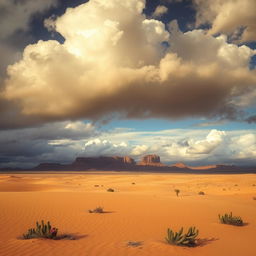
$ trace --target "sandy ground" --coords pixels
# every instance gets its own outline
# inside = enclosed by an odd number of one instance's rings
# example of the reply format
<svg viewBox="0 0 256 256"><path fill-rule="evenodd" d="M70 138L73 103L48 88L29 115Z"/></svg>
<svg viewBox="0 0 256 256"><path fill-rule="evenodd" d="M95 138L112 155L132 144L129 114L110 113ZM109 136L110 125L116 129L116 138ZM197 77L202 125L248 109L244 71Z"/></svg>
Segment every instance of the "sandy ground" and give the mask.
<svg viewBox="0 0 256 256"><path fill-rule="evenodd" d="M256 256L256 200L252 200L256 195L256 175L252 174L236 175L153 174L133 173L65 173L59 174L40 173L36 174L0 174L0 256L39 256L43 255L66 256L131 256L135 255L144 256L197 256ZM23 240L18 238L29 228L34 226L36 221L41 219L50 220L53 225L59 228L60 234L71 234L77 240L49 240L39 239ZM192 248L177 247L165 243L166 230L169 227L177 231L182 225L185 229L192 225L196 226L199 230L200 246ZM219 224L218 219L218 213L231 212L241 216L247 225L241 227ZM109 213L101 214L91 214L87 211L101 205ZM141 246L135 247L127 246L128 241L141 241ZM175 196L174 189L181 189L180 197ZM114 194L105 190L110 187L115 189ZM198 195L199 190L206 193L202 196Z"/></svg>

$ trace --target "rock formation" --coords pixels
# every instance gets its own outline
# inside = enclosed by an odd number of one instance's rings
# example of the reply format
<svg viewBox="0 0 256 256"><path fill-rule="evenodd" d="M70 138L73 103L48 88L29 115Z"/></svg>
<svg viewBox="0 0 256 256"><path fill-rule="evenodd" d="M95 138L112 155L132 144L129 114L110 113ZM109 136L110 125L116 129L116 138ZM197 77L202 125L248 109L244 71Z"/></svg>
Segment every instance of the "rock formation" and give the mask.
<svg viewBox="0 0 256 256"><path fill-rule="evenodd" d="M70 164L48 163L42 163L35 167L27 170L44 171L81 171L93 169L96 170L124 171L165 172L190 173L256 173L256 167L245 167L229 165L221 165L199 166L195 167L187 166L182 163L177 163L169 166L162 164L158 155L153 154L144 156L138 165L131 157L127 156L121 157L117 156L109 157L104 156L100 157L77 157L74 162ZM15 169L9 168L0 168L0 171L14 170ZM23 170L17 168L15 170Z"/></svg>
<svg viewBox="0 0 256 256"><path fill-rule="evenodd" d="M128 156L124 156L123 158L123 162L126 164L130 164L135 165L136 163L133 158L132 158Z"/></svg>
<svg viewBox="0 0 256 256"><path fill-rule="evenodd" d="M183 163L180 162L176 163L170 166L173 167L184 168L188 168L188 166Z"/></svg>
<svg viewBox="0 0 256 256"><path fill-rule="evenodd" d="M121 169L130 167L136 164L134 160L134 159L131 158L127 156L123 157L113 156L115 157L105 157L101 156L103 157L79 157L70 165L75 169L98 169L96 168L105 169L112 169L116 168Z"/></svg>
<svg viewBox="0 0 256 256"><path fill-rule="evenodd" d="M160 156L153 154L149 155L144 156L139 164L139 165L154 166L160 166L164 165L160 162Z"/></svg>
<svg viewBox="0 0 256 256"><path fill-rule="evenodd" d="M39 170L45 171L46 169L46 171L57 170L61 170L66 166L58 163L40 163L39 165L34 168L34 169Z"/></svg>

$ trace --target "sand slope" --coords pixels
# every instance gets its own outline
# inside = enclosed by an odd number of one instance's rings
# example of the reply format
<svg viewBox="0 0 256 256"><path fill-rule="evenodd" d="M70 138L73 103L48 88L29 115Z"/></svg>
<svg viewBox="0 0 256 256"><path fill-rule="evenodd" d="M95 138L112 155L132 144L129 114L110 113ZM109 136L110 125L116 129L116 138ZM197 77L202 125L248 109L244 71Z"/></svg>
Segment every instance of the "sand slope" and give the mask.
<svg viewBox="0 0 256 256"><path fill-rule="evenodd" d="M168 256L172 255L183 256L189 255L212 256L222 255L237 256L256 256L255 236L256 232L256 201L251 198L256 195L256 174L237 175L147 174L124 173L50 174L40 173L38 174L0 174L0 256L7 256L53 255L58 256L126 256L133 255ZM58 227L61 233L71 234L77 238L76 240L61 240L57 241L36 239L30 240L16 239L29 228L33 226L38 219L50 220L52 224ZM186 248L171 246L165 243L166 231L168 227L178 230L181 226L188 227L194 224L200 231L201 246L194 248ZM218 223L218 214L228 212L232 210L234 214L242 216L247 225L242 227L229 226ZM110 213L102 214L91 214L87 211L97 206L102 206ZM138 247L127 247L127 241L141 241L142 245ZM176 197L174 190L178 187L181 191L180 197ZM117 192L111 193L105 191L110 187L114 188ZM207 194L203 196L197 195L199 191L203 191ZM96 183L100 187L95 187Z"/></svg>

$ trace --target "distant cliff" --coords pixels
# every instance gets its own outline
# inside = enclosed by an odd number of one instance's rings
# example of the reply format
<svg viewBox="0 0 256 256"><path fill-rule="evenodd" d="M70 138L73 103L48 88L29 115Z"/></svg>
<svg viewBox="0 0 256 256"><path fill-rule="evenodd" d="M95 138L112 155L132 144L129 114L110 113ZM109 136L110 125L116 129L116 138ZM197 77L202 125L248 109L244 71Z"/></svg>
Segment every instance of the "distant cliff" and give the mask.
<svg viewBox="0 0 256 256"><path fill-rule="evenodd" d="M134 159L128 156L121 157L119 156L114 156L108 157L104 156L96 157L77 157L74 162L69 164L49 163L42 163L35 167L29 170L42 171L72 171L95 170L101 170L124 171L136 171L165 172L188 173L256 173L256 167L240 167L232 165L220 165L200 166L194 167L188 166L182 163L178 163L171 165L165 165L161 163L160 156L153 154L148 155L144 156L137 164Z"/></svg>
<svg viewBox="0 0 256 256"><path fill-rule="evenodd" d="M139 164L136 164L135 160L128 156L121 157L119 156L108 157L104 156L96 157L77 157L74 162L68 165L64 165L57 163L42 163L33 169L40 170L81 170L96 169L119 170L127 169L128 170L139 169L143 169L142 166L148 166L146 167L155 166L164 166L160 161L160 157L157 155L148 155L144 156Z"/></svg>
<svg viewBox="0 0 256 256"><path fill-rule="evenodd" d="M143 157L142 158L141 162L139 162L139 165L154 166L163 166L163 165L160 161L160 156L153 154L149 155L147 155Z"/></svg>
<svg viewBox="0 0 256 256"><path fill-rule="evenodd" d="M70 165L75 169L120 169L118 168L124 169L132 167L137 163L133 159L127 156L123 157L113 156L115 157L105 157L101 156L103 157L79 157Z"/></svg>

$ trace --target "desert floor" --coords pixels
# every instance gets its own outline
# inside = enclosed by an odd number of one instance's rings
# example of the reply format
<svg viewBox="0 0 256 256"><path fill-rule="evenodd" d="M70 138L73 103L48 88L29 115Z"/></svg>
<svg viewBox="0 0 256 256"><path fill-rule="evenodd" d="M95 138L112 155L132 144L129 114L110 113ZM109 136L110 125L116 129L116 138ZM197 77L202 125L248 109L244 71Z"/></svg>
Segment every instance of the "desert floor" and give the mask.
<svg viewBox="0 0 256 256"><path fill-rule="evenodd" d="M0 174L0 256L28 256L32 255L77 256L130 256L134 255L147 256L188 256L256 256L256 200L252 200L256 195L256 174L219 175L122 173L118 172L68 173L6 174ZM50 220L53 225L59 228L60 234L70 234L77 240L55 240L39 239L23 240L18 238L30 228L35 226L35 221ZM170 245L165 242L167 227L177 230L182 226L186 229L193 225L199 229L199 246L192 248L179 247ZM240 215L247 224L241 227L220 224L218 220L218 214L231 212L235 215ZM100 214L89 213L88 209L93 209L98 206L102 206L108 213ZM126 245L130 241L141 242L141 246L135 247ZM176 197L174 189L180 189L180 195ZM114 188L115 192L106 192L107 188ZM203 191L206 195L198 195L198 191Z"/></svg>

